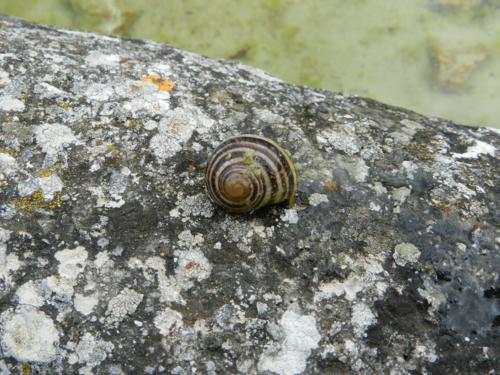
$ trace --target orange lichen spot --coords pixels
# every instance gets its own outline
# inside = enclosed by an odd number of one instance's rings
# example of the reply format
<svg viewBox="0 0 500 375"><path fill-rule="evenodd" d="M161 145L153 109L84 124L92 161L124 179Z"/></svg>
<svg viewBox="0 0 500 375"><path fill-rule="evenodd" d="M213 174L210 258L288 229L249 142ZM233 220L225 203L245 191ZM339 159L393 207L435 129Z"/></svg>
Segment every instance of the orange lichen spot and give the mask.
<svg viewBox="0 0 500 375"><path fill-rule="evenodd" d="M145 83L151 83L156 84L161 81L161 77L159 75L155 74L150 74L148 75L142 79L142 82Z"/></svg>
<svg viewBox="0 0 500 375"><path fill-rule="evenodd" d="M334 181L328 181L323 184L323 186L324 188L329 191L337 191L337 189L338 187L336 182Z"/></svg>
<svg viewBox="0 0 500 375"><path fill-rule="evenodd" d="M33 195L26 197L20 198L15 201L15 207L20 210L27 212L31 212L35 209L54 209L59 208L62 204L61 196L61 192L55 192L53 200L44 200L43 194L41 190L37 190Z"/></svg>
<svg viewBox="0 0 500 375"><path fill-rule="evenodd" d="M168 80L162 80L160 76L156 74L151 74L143 78L142 82L145 83L150 83L155 85L162 91L171 91L175 86L175 82Z"/></svg>
<svg viewBox="0 0 500 375"><path fill-rule="evenodd" d="M185 267L186 270L191 270L194 266L193 262L189 262Z"/></svg>
<svg viewBox="0 0 500 375"><path fill-rule="evenodd" d="M164 80L166 81L162 81L160 85L158 86L161 91L171 91L175 86L175 82L168 80Z"/></svg>
<svg viewBox="0 0 500 375"><path fill-rule="evenodd" d="M24 375L28 375L32 374L32 369L30 365L28 364L23 364L21 367L22 372Z"/></svg>

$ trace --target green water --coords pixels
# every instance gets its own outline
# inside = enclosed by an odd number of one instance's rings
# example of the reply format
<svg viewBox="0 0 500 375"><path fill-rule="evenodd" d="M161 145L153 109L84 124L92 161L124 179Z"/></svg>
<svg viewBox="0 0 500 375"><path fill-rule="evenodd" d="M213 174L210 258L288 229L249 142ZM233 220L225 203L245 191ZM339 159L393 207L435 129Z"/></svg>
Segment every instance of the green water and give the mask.
<svg viewBox="0 0 500 375"><path fill-rule="evenodd" d="M235 59L261 68L286 81L367 96L391 104L410 108L425 114L448 118L463 124L500 127L500 0L237 0L26 0L20 1L0 0L0 12L25 18L37 22L71 28L156 40L212 57Z"/></svg>

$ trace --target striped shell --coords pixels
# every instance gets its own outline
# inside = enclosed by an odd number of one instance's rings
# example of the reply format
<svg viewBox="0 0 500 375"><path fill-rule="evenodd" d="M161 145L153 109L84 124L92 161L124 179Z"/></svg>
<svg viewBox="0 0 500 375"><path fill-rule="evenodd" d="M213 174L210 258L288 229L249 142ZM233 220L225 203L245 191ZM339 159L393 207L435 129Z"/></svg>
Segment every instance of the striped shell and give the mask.
<svg viewBox="0 0 500 375"><path fill-rule="evenodd" d="M267 205L288 201L290 206L294 204L298 181L296 171L288 152L271 140L261 136L253 135L243 135L228 139L218 146L208 161L205 178L208 192L212 201L229 212L234 213L251 212Z"/></svg>

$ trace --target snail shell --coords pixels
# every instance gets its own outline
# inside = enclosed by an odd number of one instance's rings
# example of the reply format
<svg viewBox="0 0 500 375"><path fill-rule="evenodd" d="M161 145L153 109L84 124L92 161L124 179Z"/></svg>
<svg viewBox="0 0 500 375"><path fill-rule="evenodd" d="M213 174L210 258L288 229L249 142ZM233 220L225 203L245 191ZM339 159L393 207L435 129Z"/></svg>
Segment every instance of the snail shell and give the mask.
<svg viewBox="0 0 500 375"><path fill-rule="evenodd" d="M296 171L288 152L273 141L264 137L255 135L242 135L228 139L218 146L208 161L205 175L207 190L212 201L230 213L241 213L254 211L264 206L288 201L290 206L294 204L298 181Z"/></svg>

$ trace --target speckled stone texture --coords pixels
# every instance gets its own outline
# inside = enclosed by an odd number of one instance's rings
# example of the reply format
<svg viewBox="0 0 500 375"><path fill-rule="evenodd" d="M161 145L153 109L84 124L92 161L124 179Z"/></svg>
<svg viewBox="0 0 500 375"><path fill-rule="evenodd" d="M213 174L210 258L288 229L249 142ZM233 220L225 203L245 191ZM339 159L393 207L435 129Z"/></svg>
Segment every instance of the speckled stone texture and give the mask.
<svg viewBox="0 0 500 375"><path fill-rule="evenodd" d="M51 29L0 17L0 373L5 374L334 374L371 373L492 374L499 368L500 285L499 280L499 135L487 129L464 127L358 97L289 85L252 68L225 61L214 61L160 44ZM210 204L205 191L203 173L208 154L225 138L242 133L267 135L291 151L301 179L296 207L272 206L250 215L229 215Z"/></svg>

